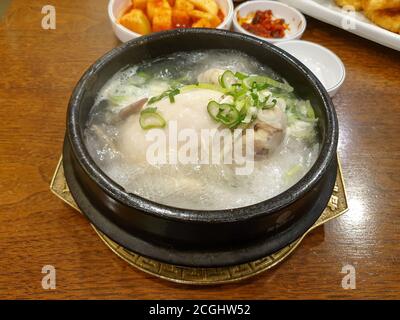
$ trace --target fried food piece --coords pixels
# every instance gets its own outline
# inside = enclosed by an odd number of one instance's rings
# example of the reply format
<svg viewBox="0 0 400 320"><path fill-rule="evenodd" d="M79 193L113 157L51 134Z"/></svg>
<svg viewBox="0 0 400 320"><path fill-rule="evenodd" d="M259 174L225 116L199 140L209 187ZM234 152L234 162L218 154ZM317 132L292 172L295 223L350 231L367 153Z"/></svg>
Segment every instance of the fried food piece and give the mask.
<svg viewBox="0 0 400 320"><path fill-rule="evenodd" d="M363 3L363 8L366 12L369 11L379 10L388 9L400 9L400 0L363 0L362 5Z"/></svg>
<svg viewBox="0 0 400 320"><path fill-rule="evenodd" d="M400 34L400 9L385 9L383 10L374 10L365 12L365 15L373 22L379 26L390 31Z"/></svg>
<svg viewBox="0 0 400 320"><path fill-rule="evenodd" d="M120 18L120 24L133 31L143 35L148 34L151 32L151 26L149 21L145 14L141 10L137 9L133 9Z"/></svg>
<svg viewBox="0 0 400 320"><path fill-rule="evenodd" d="M379 26L388 30L396 33L400 33L400 0L363 0L363 5L366 17L368 17L371 21Z"/></svg>
<svg viewBox="0 0 400 320"><path fill-rule="evenodd" d="M218 7L217 3L213 0L187 0L192 3L196 9L200 9L201 10L209 13L215 16L218 14Z"/></svg>
<svg viewBox="0 0 400 320"><path fill-rule="evenodd" d="M348 6L353 6L355 10L357 10L358 11L363 9L363 0L335 0L336 4L341 7Z"/></svg>

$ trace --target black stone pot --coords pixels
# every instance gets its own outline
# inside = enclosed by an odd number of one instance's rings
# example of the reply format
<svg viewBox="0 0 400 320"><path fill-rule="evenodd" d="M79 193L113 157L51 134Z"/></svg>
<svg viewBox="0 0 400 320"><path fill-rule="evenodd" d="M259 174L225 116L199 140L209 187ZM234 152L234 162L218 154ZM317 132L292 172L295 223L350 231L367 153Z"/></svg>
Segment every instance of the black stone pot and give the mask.
<svg viewBox="0 0 400 320"><path fill-rule="evenodd" d="M297 239L316 221L327 204L333 189L337 171L336 152L338 137L338 126L335 111L330 98L322 85L310 71L296 59L275 46L246 35L226 31L205 29L181 29L151 35L128 42L112 50L93 64L83 76L72 93L67 116L67 129L64 147L64 169L68 185L77 204L92 224L120 245L143 256L178 265L211 267L243 263L271 254ZM83 142L83 130L97 93L108 79L119 70L129 64L138 64L145 60L180 51L202 50L200 49L236 49L246 53L273 69L290 82L300 97L311 100L319 120L319 127L322 144L320 155L311 169L300 181L288 190L273 198L251 206L228 210L208 211L188 210L162 205L127 192L103 173L91 158Z"/></svg>

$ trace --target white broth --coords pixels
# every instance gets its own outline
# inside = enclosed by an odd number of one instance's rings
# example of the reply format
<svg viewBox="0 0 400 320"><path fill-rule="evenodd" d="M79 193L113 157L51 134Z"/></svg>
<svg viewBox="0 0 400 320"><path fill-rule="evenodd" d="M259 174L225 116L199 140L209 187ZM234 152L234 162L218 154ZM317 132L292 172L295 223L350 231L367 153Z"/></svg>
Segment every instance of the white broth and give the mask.
<svg viewBox="0 0 400 320"><path fill-rule="evenodd" d="M318 156L320 148L318 133L318 122L310 102L299 99L290 84L253 58L237 51L216 50L196 52L178 53L124 68L115 74L103 87L99 93L85 129L86 146L97 165L112 179L127 191L158 203L181 208L205 210L229 209L251 205L271 198L285 191L301 179L309 170ZM215 135L223 132L228 134L232 133L233 140L217 140L223 143L216 149L222 153L218 159L224 158L228 154L233 156L233 163L211 162L210 145L205 145L202 134L207 131ZM251 151L243 158L247 164L239 164L233 132L242 132L241 148ZM167 142L152 155L167 161L155 163L153 158L149 159L150 147L154 151L154 139L163 134ZM251 170L239 174L237 168L248 165ZM197 152L188 163L183 161L193 151ZM179 136L177 142L173 141L175 133ZM206 158L200 158L205 149ZM148 139L153 134L153 140Z"/></svg>

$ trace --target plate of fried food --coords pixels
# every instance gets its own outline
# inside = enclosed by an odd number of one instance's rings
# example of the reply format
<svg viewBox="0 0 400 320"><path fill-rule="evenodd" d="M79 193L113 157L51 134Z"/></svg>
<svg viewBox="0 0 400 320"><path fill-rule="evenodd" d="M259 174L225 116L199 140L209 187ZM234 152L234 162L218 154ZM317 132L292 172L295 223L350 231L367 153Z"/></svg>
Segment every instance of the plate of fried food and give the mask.
<svg viewBox="0 0 400 320"><path fill-rule="evenodd" d="M155 32L180 28L207 28L230 29L233 15L233 4L232 0L109 0L108 13L115 34L123 43L135 38Z"/></svg>
<svg viewBox="0 0 400 320"><path fill-rule="evenodd" d="M304 13L317 19L336 26L363 37L386 46L400 51L400 0L278 0L296 8Z"/></svg>

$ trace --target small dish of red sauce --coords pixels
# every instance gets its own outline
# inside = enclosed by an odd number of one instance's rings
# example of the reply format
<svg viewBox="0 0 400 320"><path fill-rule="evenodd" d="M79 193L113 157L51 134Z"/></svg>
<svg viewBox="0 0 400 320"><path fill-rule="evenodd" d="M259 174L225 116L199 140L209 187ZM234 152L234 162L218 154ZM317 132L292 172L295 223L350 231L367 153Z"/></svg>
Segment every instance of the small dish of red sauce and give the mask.
<svg viewBox="0 0 400 320"><path fill-rule="evenodd" d="M275 1L262 0L246 1L238 6L235 10L233 21L234 31L243 33L254 36L260 39L273 43L296 39L300 39L306 28L306 20L303 14L296 9L283 3Z"/></svg>
<svg viewBox="0 0 400 320"><path fill-rule="evenodd" d="M256 35L267 38L273 38L277 39L285 37L285 30L289 29L289 25L285 21L285 19L279 18L275 18L271 10L257 10L256 12L248 14L247 16L243 17L238 16L238 21L241 26L246 30Z"/></svg>

